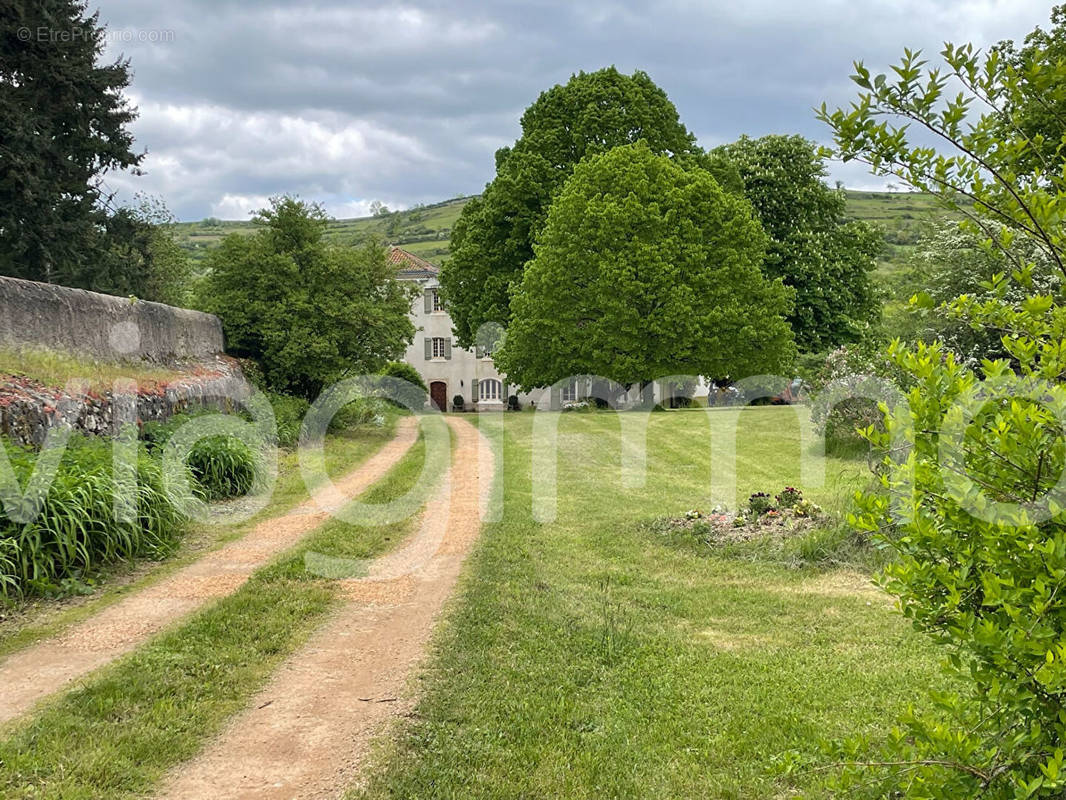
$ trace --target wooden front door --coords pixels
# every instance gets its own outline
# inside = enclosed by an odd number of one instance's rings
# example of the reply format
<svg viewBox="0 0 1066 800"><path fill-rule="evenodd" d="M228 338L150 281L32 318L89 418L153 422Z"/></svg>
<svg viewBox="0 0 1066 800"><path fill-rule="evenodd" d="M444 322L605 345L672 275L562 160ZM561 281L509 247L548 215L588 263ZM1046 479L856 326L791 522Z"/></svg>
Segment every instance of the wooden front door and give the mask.
<svg viewBox="0 0 1066 800"><path fill-rule="evenodd" d="M443 411L447 411L447 384L442 381L434 381L430 383L430 396L432 404L438 410Z"/></svg>

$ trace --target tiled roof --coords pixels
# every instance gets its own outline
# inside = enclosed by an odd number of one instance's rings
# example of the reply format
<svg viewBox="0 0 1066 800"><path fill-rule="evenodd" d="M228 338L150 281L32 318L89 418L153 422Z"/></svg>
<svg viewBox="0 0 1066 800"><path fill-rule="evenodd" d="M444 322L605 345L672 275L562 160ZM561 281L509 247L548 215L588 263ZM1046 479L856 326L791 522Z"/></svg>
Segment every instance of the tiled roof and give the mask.
<svg viewBox="0 0 1066 800"><path fill-rule="evenodd" d="M439 273L439 267L426 260L396 246L391 246L387 255L389 262L397 266L399 277L405 278L436 277Z"/></svg>

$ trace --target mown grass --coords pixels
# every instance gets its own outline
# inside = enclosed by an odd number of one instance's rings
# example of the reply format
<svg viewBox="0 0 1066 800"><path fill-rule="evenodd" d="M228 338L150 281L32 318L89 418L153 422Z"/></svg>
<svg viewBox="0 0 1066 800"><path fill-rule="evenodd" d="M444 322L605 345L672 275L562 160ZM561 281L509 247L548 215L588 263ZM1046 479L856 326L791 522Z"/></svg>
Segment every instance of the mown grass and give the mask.
<svg viewBox="0 0 1066 800"><path fill-rule="evenodd" d="M707 505L711 495L705 412L688 411L651 415L647 486L625 490L619 478L618 424L610 414L563 415L560 421L558 520L540 525L531 518L532 414L505 416L504 520L485 528L450 615L437 637L431 662L420 679L422 701L379 751L367 784L351 792L357 798L785 798L794 794L773 769L776 757L795 748L816 757L821 739L860 733L879 734L900 708L938 680L935 655L859 573L829 569L793 569L758 559L745 560L673 547L648 534L646 520ZM799 436L791 409L764 408L715 411L715 436L739 418L737 496L796 484L824 504L862 484L862 466L829 458L825 487L801 486Z"/></svg>
<svg viewBox="0 0 1066 800"><path fill-rule="evenodd" d="M284 451L280 454L278 479L268 504L248 520L234 524L205 524L190 529L172 556L165 561L132 563L124 562L91 577L92 596L66 599L60 602L34 600L24 603L14 603L0 610L0 658L45 637L55 635L134 592L144 589L214 549L244 535L263 520L283 514L311 497L300 472L295 451ZM364 426L329 434L325 446L326 470L331 477L337 478L355 469L394 436L397 413L386 415L385 426Z"/></svg>
<svg viewBox="0 0 1066 800"><path fill-rule="evenodd" d="M302 565L307 551L346 556L356 549L370 557L404 536L412 520L367 529L331 524L311 534L295 549L253 575L244 587L105 670L83 687L69 693L44 708L29 721L14 727L0 744L0 796L15 799L99 800L142 796L156 785L168 768L192 756L230 715L240 710L281 661L303 643L336 602L335 583L309 574ZM405 493L418 477L424 448L421 440L381 482L362 495L365 502L381 503Z"/></svg>

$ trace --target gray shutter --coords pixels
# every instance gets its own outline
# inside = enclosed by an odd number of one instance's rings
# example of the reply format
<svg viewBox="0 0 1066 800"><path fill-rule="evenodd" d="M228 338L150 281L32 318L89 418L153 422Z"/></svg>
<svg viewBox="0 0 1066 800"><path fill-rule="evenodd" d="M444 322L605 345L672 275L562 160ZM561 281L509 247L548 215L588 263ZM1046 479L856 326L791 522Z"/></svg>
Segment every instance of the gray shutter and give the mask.
<svg viewBox="0 0 1066 800"><path fill-rule="evenodd" d="M433 308L433 301L432 294L433 290L428 288L424 290L424 309L426 313L432 312Z"/></svg>
<svg viewBox="0 0 1066 800"><path fill-rule="evenodd" d="M473 402L477 402L479 399L479 380L475 378L471 380L471 384L472 398Z"/></svg>
<svg viewBox="0 0 1066 800"><path fill-rule="evenodd" d="M424 339L425 354L425 358L427 361L432 359L433 354L432 343L432 339L426 336Z"/></svg>
<svg viewBox="0 0 1066 800"><path fill-rule="evenodd" d="M445 338L444 342L445 344L445 353L444 357L447 359L451 359L452 353L452 343L451 338Z"/></svg>

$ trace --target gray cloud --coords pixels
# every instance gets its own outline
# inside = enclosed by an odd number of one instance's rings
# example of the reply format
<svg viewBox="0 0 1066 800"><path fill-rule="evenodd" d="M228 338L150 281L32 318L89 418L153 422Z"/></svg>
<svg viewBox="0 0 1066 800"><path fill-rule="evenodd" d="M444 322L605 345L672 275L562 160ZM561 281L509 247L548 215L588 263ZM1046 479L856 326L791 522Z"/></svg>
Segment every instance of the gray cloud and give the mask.
<svg viewBox="0 0 1066 800"><path fill-rule="evenodd" d="M414 0L408 3L292 2L245 0L100 0L100 15L112 31L108 53L128 56L135 74L130 95L141 111L133 132L148 154L145 177L109 176L109 183L126 196L138 190L163 196L179 218L244 217L273 193L292 192L321 201L338 216L361 215L375 198L397 207L479 191L492 174L494 149L515 139L520 112L544 89L579 71L615 64L622 70L645 69L668 93L704 146L732 140L741 134L798 133L823 141L827 133L810 111L816 104L846 104L854 94L847 77L856 58L882 69L895 60L904 45L937 51L946 39L984 44L1019 36L1047 20L1049 5L1031 0L870 0L866 2L761 0L744 3L690 0L501 3L470 0ZM833 177L859 189L883 185L859 167L834 164Z"/></svg>

